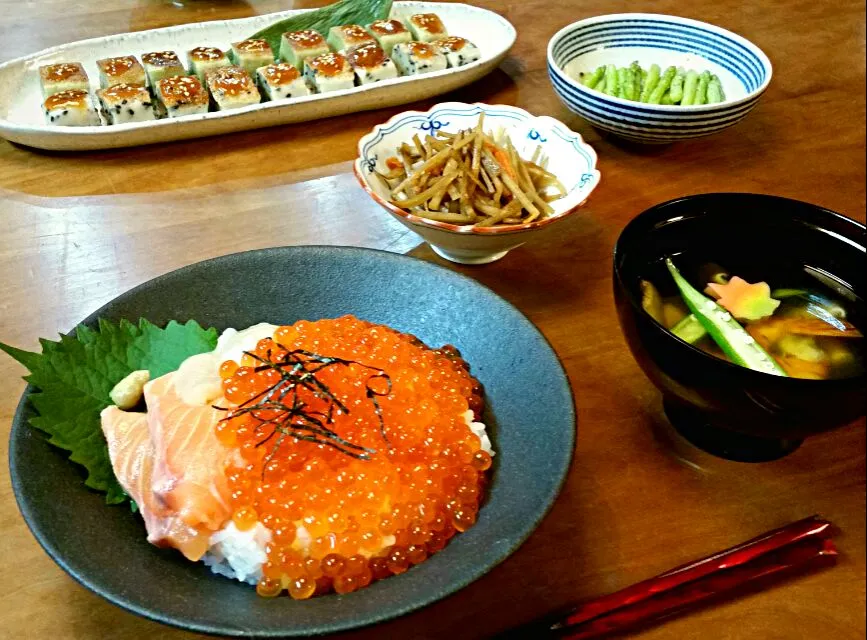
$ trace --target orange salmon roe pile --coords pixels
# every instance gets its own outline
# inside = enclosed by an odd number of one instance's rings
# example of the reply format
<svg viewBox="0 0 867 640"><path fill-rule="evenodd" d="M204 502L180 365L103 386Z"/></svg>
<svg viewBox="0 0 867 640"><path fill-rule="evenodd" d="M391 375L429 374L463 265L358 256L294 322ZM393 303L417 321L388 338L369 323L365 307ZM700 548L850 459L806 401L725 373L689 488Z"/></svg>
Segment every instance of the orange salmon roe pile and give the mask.
<svg viewBox="0 0 867 640"><path fill-rule="evenodd" d="M271 339L261 340L254 353L265 362L285 363L290 352L301 350L354 363L322 367L314 376L349 412L333 406L329 428L345 441L368 450L365 461L320 442L309 442L274 430L279 411L239 412L238 405L249 406L281 380L279 371L246 354L239 363L228 361L221 366L224 394L231 408L216 430L225 445L238 448L245 464L234 463L225 470L232 490L233 521L240 530L248 530L259 521L273 532L257 593L270 598L286 590L293 599L304 599L326 592L348 593L386 577L404 572L442 549L456 532L462 532L474 525L491 459L463 418L469 409L478 417L481 407L481 390L454 348L429 349L412 336L348 316L280 327ZM320 395L296 386L306 411L324 421L330 403ZM296 535L300 524L310 537Z"/></svg>

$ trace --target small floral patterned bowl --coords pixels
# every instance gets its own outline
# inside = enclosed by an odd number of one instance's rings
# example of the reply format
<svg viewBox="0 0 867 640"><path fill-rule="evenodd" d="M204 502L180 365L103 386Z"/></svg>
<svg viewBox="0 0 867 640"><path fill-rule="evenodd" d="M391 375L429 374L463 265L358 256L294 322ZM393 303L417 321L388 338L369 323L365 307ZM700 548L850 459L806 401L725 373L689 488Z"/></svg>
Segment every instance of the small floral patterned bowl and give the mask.
<svg viewBox="0 0 867 640"><path fill-rule="evenodd" d="M437 254L450 261L466 264L486 264L502 258L508 251L525 243L533 233L568 216L584 204L601 179L600 172L596 168L597 154L580 136L555 119L546 116L538 117L516 107L501 105L471 104L451 102L438 104L427 112L409 111L398 114L360 139L358 147L359 156L354 165L355 175L363 189L396 219L426 240ZM489 132L504 128L522 158L530 158L539 145L548 162L547 169L556 175L567 191L566 196L551 203L554 215L526 224L483 227L453 224L430 220L409 213L391 202L389 188L378 172L386 172L386 159L396 155L397 148L417 134L421 137L439 131L455 132L476 127L481 112L485 114L484 129Z"/></svg>

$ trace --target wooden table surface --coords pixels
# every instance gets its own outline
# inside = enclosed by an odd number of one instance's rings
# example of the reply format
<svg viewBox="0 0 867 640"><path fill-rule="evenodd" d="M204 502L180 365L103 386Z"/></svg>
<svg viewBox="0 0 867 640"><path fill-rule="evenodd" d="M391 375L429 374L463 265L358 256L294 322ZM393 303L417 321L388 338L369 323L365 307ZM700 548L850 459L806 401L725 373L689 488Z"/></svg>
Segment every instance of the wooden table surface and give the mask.
<svg viewBox="0 0 867 640"><path fill-rule="evenodd" d="M840 526L838 566L644 630L641 638L865 638L865 421L811 440L786 460L754 466L697 458L698 465L686 463L664 436L660 397L630 357L614 314L610 277L612 247L623 226L637 213L660 201L695 192L740 191L772 193L815 202L863 221L865 212L865 2L694 0L629 3L618 0L475 0L509 18L518 27L518 43L499 69L483 80L441 99L512 104L561 119L595 146L604 180L583 211L492 266L455 269L477 279L522 309L551 341L567 368L575 393L579 424L578 445L571 473L556 506L534 535L507 561L458 594L399 620L343 636L347 638L475 638L488 636L575 600L608 592L818 511ZM56 335L131 286L192 262L236 251L277 245L319 243L375 247L440 262L430 250L367 199L349 172L358 137L403 108L393 108L304 124L148 148L75 154L46 153L0 143L0 340L35 349L38 336ZM706 20L738 32L763 47L775 65L774 82L756 110L742 124L713 138L656 148L632 148L605 139L558 103L545 72L545 43L556 30L577 18L622 11L656 11ZM19 517L4 463L0 472L0 635L4 638L193 638L123 612L77 585L42 552ZM101 2L0 0L0 61L70 40L199 20L245 16L288 8L291 3L274 0L120 0ZM21 366L0 357L0 375L7 382L0 399L0 424L5 433L23 387Z"/></svg>

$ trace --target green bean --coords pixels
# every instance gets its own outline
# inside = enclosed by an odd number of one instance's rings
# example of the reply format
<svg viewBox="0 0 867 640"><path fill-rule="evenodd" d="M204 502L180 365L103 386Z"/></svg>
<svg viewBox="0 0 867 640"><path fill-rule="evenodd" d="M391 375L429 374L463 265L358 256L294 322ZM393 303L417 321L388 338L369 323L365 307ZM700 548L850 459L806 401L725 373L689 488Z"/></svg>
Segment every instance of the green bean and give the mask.
<svg viewBox="0 0 867 640"><path fill-rule="evenodd" d="M605 66L600 66L592 73L585 73L582 77L582 81L584 85L591 89L595 88L603 77L605 72Z"/></svg>
<svg viewBox="0 0 867 640"><path fill-rule="evenodd" d="M652 104L673 105L690 105L711 104L725 101L725 96L720 79L709 72L686 71L681 67L668 66L663 72L658 64L653 64L646 71L637 60L626 67L618 67L613 64L601 65L594 70L579 73L579 82L588 88L618 98Z"/></svg>
<svg viewBox="0 0 867 640"><path fill-rule="evenodd" d="M695 97L693 104L698 105L707 104L707 90L711 75L708 71L705 71L700 74Z"/></svg>
<svg viewBox="0 0 867 640"><path fill-rule="evenodd" d="M695 343L702 338L707 335L707 331L695 315L690 314L674 325L670 330L677 337L691 344Z"/></svg>
<svg viewBox="0 0 867 640"><path fill-rule="evenodd" d="M694 104L695 96L699 77L697 72L691 70L686 73L684 82L683 95L680 104L683 106L688 106Z"/></svg>
<svg viewBox="0 0 867 640"><path fill-rule="evenodd" d="M634 68L631 66L625 69L626 71L623 89L623 97L628 100L634 100L637 98L638 94L637 84L638 80L637 74Z"/></svg>
<svg viewBox="0 0 867 640"><path fill-rule="evenodd" d="M774 298L780 299L792 297L797 297L806 295L808 292L803 289L781 288L779 289L775 289L771 291L771 297Z"/></svg>
<svg viewBox="0 0 867 640"><path fill-rule="evenodd" d="M707 103L711 104L723 102L725 98L719 78L713 74L707 88Z"/></svg>
<svg viewBox="0 0 867 640"><path fill-rule="evenodd" d="M607 93L605 91L606 83L606 79L604 75L603 76L595 87L594 87L596 91L603 93Z"/></svg>
<svg viewBox="0 0 867 640"><path fill-rule="evenodd" d="M614 96L618 96L618 75L616 67L612 64L608 64L606 67L605 78L606 83L604 92L608 95Z"/></svg>
<svg viewBox="0 0 867 640"><path fill-rule="evenodd" d="M640 95L640 101L647 103L652 92L655 88L659 81L660 73L660 68L658 64L652 64Z"/></svg>
<svg viewBox="0 0 867 640"><path fill-rule="evenodd" d="M674 66L670 66L665 71L658 83L651 93L648 103L653 104L660 104L662 98L669 89L671 83L676 74L677 70Z"/></svg>
<svg viewBox="0 0 867 640"><path fill-rule="evenodd" d="M630 65L630 70L633 80L631 95L630 99L636 101L639 99L642 86L644 72L637 60Z"/></svg>
<svg viewBox="0 0 867 640"><path fill-rule="evenodd" d="M677 104L683 99L683 88L685 76L685 72L682 68L678 68L677 72L670 85L670 98L673 104Z"/></svg>
<svg viewBox="0 0 867 640"><path fill-rule="evenodd" d="M618 82L618 90L617 97L624 99L628 99L628 95L626 93L626 88L628 72L628 68L624 67L617 70Z"/></svg>

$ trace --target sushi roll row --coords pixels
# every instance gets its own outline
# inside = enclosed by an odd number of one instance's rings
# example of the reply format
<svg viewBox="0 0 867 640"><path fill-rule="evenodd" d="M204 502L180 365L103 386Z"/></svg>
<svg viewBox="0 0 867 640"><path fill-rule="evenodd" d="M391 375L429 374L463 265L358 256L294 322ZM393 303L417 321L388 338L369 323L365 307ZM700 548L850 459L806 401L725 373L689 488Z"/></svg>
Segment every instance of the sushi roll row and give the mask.
<svg viewBox="0 0 867 640"><path fill-rule="evenodd" d="M81 63L62 63L51 65L41 66L39 72L43 95L43 109L46 121L52 124L70 126L87 126L100 125L101 121L92 101L89 80Z"/></svg>
<svg viewBox="0 0 867 640"><path fill-rule="evenodd" d="M109 124L119 124L149 121L164 117L175 117L208 112L212 99L217 110L258 103L261 96L246 71L232 65L225 53L213 47L199 47L187 53L188 66L183 65L174 51L151 52L141 56L141 63L135 56L123 56L97 60L100 88L95 92L98 109L90 94L90 82L81 63L65 63L40 67L40 76L44 100L43 109L49 123L72 126L101 125L98 110Z"/></svg>
<svg viewBox="0 0 867 640"><path fill-rule="evenodd" d="M141 55L141 62L133 55L97 60L100 88L91 96L89 78L80 62L64 63L43 66L39 68L45 117L50 124L70 126L92 126L101 124L100 112L108 124L119 124L182 116L243 107L267 100L283 100L311 94L343 90L404 75L416 75L465 65L481 58L480 50L467 40L449 35L439 17L431 13L412 15L404 22L394 19L376 21L366 27L351 25L333 27L326 36L312 30L283 33L277 59L265 40L248 40L233 44L229 52L213 47L198 47L188 51L186 66L174 51L151 52Z"/></svg>
<svg viewBox="0 0 867 640"><path fill-rule="evenodd" d="M464 65L479 59L481 55L477 47L465 39L449 36L440 18L435 14L417 14L408 18L405 23L396 19L378 20L364 28L359 25L334 26L325 37L313 30L283 33L279 55L281 59L297 68L314 91L322 93L380 81L404 75L414 75Z"/></svg>
<svg viewBox="0 0 867 640"><path fill-rule="evenodd" d="M284 33L282 38L279 55L282 60L302 71L306 80L314 90L321 93L363 85L404 75L415 75L464 65L479 59L481 54L478 48L466 39L450 36L441 20L435 13L411 15L405 22L395 19L377 20L364 28L359 25L344 25L331 28L326 38L314 30Z"/></svg>

